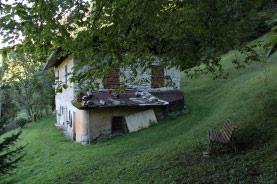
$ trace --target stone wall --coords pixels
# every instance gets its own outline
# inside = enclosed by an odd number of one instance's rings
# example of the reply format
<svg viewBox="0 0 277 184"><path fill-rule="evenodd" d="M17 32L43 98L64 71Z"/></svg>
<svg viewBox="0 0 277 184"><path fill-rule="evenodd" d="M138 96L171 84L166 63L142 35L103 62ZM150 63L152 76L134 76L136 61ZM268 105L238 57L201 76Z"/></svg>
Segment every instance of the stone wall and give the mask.
<svg viewBox="0 0 277 184"><path fill-rule="evenodd" d="M160 66L155 66L154 64L153 68L158 68L157 70L151 71L151 69L144 71L138 67L137 72L137 76L133 76L133 73L130 68L121 69L121 71L120 82L125 84L127 87L131 88L135 88L139 90L143 90L150 91L154 88L157 89L180 89L181 73L177 68L169 68L161 69ZM167 85L166 81L164 81L168 78L169 78L173 85Z"/></svg>

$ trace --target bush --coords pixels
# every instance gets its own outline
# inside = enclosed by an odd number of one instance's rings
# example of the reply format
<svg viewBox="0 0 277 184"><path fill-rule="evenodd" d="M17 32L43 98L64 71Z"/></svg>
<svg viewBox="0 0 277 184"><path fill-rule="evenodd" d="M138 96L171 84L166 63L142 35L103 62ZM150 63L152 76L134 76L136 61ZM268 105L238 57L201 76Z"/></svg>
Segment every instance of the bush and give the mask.
<svg viewBox="0 0 277 184"><path fill-rule="evenodd" d="M248 29L243 32L245 33L241 35L241 42L247 42L257 38L262 35L269 31L270 31L270 27L266 22L267 18L262 16L255 16L257 17L253 17L250 19Z"/></svg>
<svg viewBox="0 0 277 184"><path fill-rule="evenodd" d="M23 127L29 122L30 122L28 119L24 118L20 118L16 120L16 124L17 126L22 128Z"/></svg>

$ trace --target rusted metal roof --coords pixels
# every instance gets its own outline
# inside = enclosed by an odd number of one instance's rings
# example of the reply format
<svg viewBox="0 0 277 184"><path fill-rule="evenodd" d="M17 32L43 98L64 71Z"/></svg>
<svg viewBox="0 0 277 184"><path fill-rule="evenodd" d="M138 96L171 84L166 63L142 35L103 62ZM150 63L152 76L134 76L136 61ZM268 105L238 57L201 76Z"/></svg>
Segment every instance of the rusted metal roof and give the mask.
<svg viewBox="0 0 277 184"><path fill-rule="evenodd" d="M150 93L158 98L162 100L164 100L170 103L174 103L175 102L184 100L184 93L182 91L178 90L168 90L162 91L156 90L158 91L151 91Z"/></svg>
<svg viewBox="0 0 277 184"><path fill-rule="evenodd" d="M114 90L105 90L101 91L97 91L89 92L85 95L82 98L81 105L80 109L100 108L119 107L147 107L162 106L166 106L173 102L177 100L183 100L184 96L182 92L177 90L158 91L154 92L142 92L134 90L126 90L125 92L119 93Z"/></svg>

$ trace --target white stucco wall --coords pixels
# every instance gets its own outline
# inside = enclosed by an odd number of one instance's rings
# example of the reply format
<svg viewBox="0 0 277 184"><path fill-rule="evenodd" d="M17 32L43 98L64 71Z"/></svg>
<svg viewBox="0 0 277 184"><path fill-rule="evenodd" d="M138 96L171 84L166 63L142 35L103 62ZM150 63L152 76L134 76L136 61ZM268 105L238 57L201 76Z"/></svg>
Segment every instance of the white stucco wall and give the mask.
<svg viewBox="0 0 277 184"><path fill-rule="evenodd" d="M67 83L68 84L68 88L63 90L61 93L56 93L55 98L56 105L57 119L57 125L65 125L69 115L64 112L67 111L65 112L73 111L74 107L71 102L74 98L74 93L73 84L72 84L69 79ZM73 66L73 59L71 58L66 58L57 68L56 66L54 70L55 72L55 76L58 77L59 75L59 81L65 83L65 67L67 64L68 70L69 72ZM68 78L70 77L69 75ZM63 111L62 109L63 107Z"/></svg>

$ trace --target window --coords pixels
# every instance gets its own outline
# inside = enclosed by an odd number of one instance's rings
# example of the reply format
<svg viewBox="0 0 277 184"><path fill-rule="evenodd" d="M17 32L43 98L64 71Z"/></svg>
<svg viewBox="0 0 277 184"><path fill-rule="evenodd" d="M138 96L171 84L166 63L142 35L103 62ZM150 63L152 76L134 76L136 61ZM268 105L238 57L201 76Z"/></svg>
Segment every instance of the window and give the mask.
<svg viewBox="0 0 277 184"><path fill-rule="evenodd" d="M68 113L69 117L69 126L72 127L72 118L70 110L69 111L69 115Z"/></svg>
<svg viewBox="0 0 277 184"><path fill-rule="evenodd" d="M69 66L65 65L65 84L67 84L68 78L68 67Z"/></svg>
<svg viewBox="0 0 277 184"><path fill-rule="evenodd" d="M160 87L164 86L164 68L162 66L154 65L151 68L151 87L154 88L160 88Z"/></svg>
<svg viewBox="0 0 277 184"><path fill-rule="evenodd" d="M59 114L60 117L62 114L62 107L60 106L58 114Z"/></svg>
<svg viewBox="0 0 277 184"><path fill-rule="evenodd" d="M58 82L60 77L59 76L59 69L57 72L57 78Z"/></svg>

